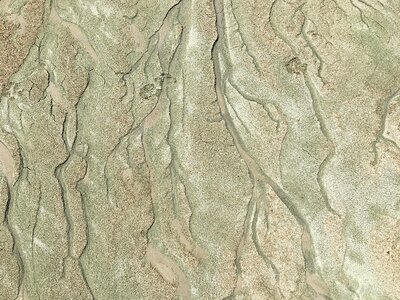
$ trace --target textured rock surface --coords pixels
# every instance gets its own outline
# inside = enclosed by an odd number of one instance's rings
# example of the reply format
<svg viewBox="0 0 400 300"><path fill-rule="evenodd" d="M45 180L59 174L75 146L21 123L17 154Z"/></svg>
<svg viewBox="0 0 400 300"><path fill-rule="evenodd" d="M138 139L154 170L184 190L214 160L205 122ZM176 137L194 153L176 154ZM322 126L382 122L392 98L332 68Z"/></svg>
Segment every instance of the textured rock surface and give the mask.
<svg viewBox="0 0 400 300"><path fill-rule="evenodd" d="M400 299L400 41L400 2L392 0L157 0L0 0L0 204L0 299Z"/></svg>

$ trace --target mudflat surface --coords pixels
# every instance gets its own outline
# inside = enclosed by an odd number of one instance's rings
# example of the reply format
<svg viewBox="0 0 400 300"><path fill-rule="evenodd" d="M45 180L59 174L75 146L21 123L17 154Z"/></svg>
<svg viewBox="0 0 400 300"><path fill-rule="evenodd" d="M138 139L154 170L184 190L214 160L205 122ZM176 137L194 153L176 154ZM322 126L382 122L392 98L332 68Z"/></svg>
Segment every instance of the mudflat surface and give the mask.
<svg viewBox="0 0 400 300"><path fill-rule="evenodd" d="M328 299L395 300L400 298L400 3L393 0L111 0L0 0L0 250L0 300L161 299Z"/></svg>

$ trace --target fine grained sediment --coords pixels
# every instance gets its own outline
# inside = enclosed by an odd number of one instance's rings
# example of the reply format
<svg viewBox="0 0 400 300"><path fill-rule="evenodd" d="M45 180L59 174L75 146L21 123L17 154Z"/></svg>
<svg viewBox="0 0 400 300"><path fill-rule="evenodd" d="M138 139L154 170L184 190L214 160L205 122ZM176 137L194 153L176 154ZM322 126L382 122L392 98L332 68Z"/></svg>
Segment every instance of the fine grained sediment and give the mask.
<svg viewBox="0 0 400 300"><path fill-rule="evenodd" d="M0 299L400 299L400 101L400 39L399 26L400 4L395 1L215 0L116 1L4 0L0 2L0 211L3 221L0 227Z"/></svg>

